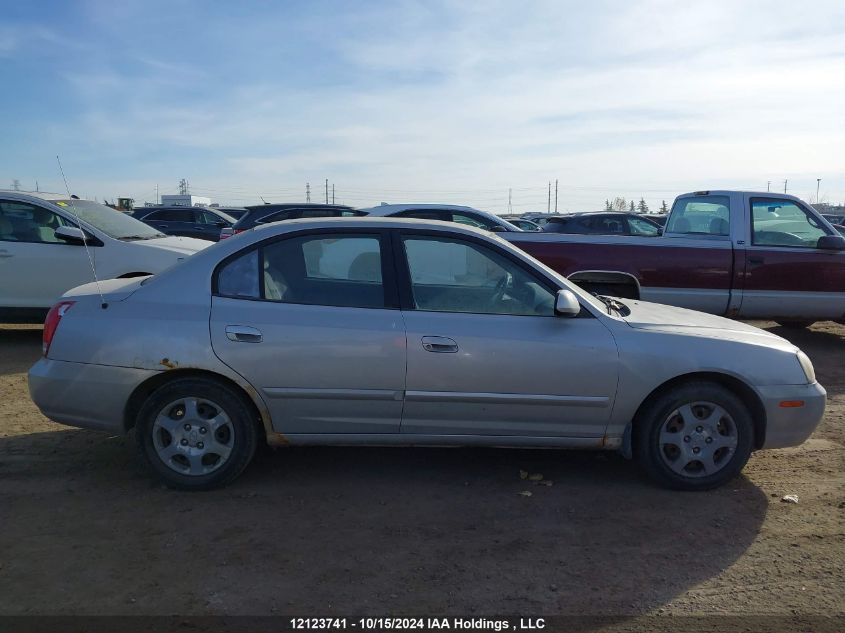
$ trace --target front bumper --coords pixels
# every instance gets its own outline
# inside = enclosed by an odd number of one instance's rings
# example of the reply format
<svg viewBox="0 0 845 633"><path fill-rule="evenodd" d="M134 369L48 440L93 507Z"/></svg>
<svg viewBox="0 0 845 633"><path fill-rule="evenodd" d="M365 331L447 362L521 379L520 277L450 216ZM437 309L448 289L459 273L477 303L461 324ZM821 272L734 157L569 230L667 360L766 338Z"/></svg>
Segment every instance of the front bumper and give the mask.
<svg viewBox="0 0 845 633"><path fill-rule="evenodd" d="M799 445L809 437L823 418L826 402L826 391L818 382L806 385L787 385L758 387L757 391L761 398L766 412L766 426L765 439L762 449L779 448ZM800 407L781 407L780 403L785 401L803 401L804 405Z"/></svg>
<svg viewBox="0 0 845 633"><path fill-rule="evenodd" d="M158 373L158 371L61 361L43 358L30 369L28 376L30 395L33 401L45 416L54 421L72 426L121 433L125 433L124 414L126 404L134 389L146 379Z"/></svg>

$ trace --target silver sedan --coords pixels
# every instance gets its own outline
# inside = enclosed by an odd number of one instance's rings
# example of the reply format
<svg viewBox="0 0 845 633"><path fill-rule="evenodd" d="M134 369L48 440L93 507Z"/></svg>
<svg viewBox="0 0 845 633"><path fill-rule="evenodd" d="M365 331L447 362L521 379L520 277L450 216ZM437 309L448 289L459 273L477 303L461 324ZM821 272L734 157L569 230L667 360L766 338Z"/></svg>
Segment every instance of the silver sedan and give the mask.
<svg viewBox="0 0 845 633"><path fill-rule="evenodd" d="M44 329L44 357L29 371L31 397L46 416L64 424L122 433L132 430L153 472L172 487L203 490L231 482L248 464L261 440L275 446L295 444L472 445L611 449L636 459L653 479L672 488L702 490L723 484L741 471L753 450L801 444L823 417L826 391L816 382L810 359L786 340L745 324L680 308L590 295L496 235L451 223L385 218L336 218L265 225L213 246L154 277L106 281L73 289L51 310Z"/></svg>

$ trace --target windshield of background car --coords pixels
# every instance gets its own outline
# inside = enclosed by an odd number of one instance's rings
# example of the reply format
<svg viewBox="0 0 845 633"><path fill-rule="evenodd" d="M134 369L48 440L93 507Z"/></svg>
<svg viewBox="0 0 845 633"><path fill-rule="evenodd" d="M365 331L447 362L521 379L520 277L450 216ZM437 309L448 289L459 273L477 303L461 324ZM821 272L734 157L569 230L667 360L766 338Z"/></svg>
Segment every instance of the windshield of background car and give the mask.
<svg viewBox="0 0 845 633"><path fill-rule="evenodd" d="M74 217L78 216L80 220L94 227L110 237L117 239L149 239L164 236L161 232L125 213L88 200L65 199L51 201Z"/></svg>

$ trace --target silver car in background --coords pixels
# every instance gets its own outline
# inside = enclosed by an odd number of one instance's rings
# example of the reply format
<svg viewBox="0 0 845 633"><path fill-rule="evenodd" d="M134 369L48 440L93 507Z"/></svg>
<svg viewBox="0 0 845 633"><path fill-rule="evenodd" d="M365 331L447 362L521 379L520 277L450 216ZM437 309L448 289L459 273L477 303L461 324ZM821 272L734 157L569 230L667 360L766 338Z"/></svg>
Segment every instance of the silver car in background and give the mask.
<svg viewBox="0 0 845 633"><path fill-rule="evenodd" d="M276 446L295 444L474 445L611 449L635 458L654 480L673 488L699 490L721 485L739 473L754 449L800 445L824 416L825 396L808 358L789 341L748 325L685 309L590 295L493 233L451 223L367 217L292 221L266 225L202 251L154 278L104 281L105 309L93 283L68 292L46 319L43 357L29 370L31 396L43 413L57 422L121 434L134 429L141 450L155 473L171 487L206 489L230 482L247 466L260 440Z"/></svg>

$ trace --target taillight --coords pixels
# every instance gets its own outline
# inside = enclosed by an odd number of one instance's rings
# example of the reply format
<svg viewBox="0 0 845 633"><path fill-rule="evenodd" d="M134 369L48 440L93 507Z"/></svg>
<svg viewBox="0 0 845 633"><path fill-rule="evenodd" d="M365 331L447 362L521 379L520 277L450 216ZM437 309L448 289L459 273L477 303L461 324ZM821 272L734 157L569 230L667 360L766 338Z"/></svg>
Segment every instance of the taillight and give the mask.
<svg viewBox="0 0 845 633"><path fill-rule="evenodd" d="M233 229L233 234L237 234L241 233L245 231L245 229Z"/></svg>
<svg viewBox="0 0 845 633"><path fill-rule="evenodd" d="M49 350L52 341L60 321L65 314L75 303L75 301L60 301L50 309L46 317L43 330L42 347L43 356L46 356Z"/></svg>

